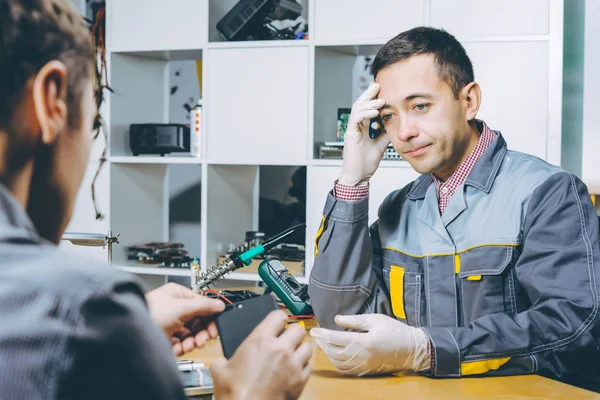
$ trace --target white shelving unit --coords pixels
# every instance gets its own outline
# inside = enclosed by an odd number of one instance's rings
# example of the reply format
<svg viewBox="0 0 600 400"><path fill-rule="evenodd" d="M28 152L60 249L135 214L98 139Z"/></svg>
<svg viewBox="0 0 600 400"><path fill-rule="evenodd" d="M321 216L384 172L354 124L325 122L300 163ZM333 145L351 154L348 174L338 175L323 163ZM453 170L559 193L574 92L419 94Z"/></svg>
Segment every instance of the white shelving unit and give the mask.
<svg viewBox="0 0 600 400"><path fill-rule="evenodd" d="M138 264L134 265L120 264L113 264L113 267L119 270L131 273L145 275L170 276L177 276L190 278L191 274L190 269L176 268L166 268L147 266L142 265Z"/></svg>
<svg viewBox="0 0 600 400"><path fill-rule="evenodd" d="M110 84L114 91L103 113L110 131L108 166L103 175L102 203L108 216L100 229L121 233L121 245L115 247L115 265L125 265L124 247L146 241L169 240L169 169L194 166L201 188L199 221L195 221L202 268L213 265L227 243L242 243L245 231L258 229L259 165L307 166L306 251L305 283L313 262L314 241L326 195L341 171L342 160L316 160L317 143L335 140L337 109L352 107L352 70L358 56L373 56L384 43L399 32L422 24L445 28L463 42L474 65L475 76L484 91L480 116L494 129L501 129L511 149L532 153L556 164L560 164L561 144L563 0L502 0L306 0L310 39L294 41L228 42L214 41L215 12L208 0L158 0L150 7L144 0L108 0L107 25ZM199 158L131 156L125 135L129 124L139 122L168 122L169 86L167 68L171 61L202 59L202 150ZM375 220L378 205L390 191L400 188L418 176L406 162L384 161L371 182L370 221ZM73 223L78 226L78 216L91 214L88 203L80 202ZM231 279L257 280L259 276L241 271L230 275ZM126 266L121 268L137 274L150 274L150 268Z"/></svg>
<svg viewBox="0 0 600 400"><path fill-rule="evenodd" d="M108 157L108 162L116 164L202 164L201 159L195 157L173 156L166 157L155 156L143 156L141 155L136 157L126 156L116 156Z"/></svg>

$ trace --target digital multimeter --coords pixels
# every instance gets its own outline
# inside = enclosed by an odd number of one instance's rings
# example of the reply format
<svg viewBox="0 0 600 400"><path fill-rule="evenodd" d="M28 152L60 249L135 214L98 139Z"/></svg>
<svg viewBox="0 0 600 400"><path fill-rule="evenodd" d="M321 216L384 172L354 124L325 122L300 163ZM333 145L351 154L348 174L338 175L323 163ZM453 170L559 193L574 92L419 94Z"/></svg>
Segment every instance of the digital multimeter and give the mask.
<svg viewBox="0 0 600 400"><path fill-rule="evenodd" d="M308 295L308 285L300 284L281 262L277 257L268 257L258 266L258 272L260 277L268 286L281 300L287 307L293 315L312 315L313 312Z"/></svg>

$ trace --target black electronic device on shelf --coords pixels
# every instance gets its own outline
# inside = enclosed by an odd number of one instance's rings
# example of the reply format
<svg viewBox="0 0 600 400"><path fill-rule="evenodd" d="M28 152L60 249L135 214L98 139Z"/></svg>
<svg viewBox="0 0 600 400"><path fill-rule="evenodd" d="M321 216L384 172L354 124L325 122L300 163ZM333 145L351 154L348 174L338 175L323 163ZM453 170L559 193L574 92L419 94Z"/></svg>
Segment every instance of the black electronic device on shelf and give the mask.
<svg viewBox="0 0 600 400"><path fill-rule="evenodd" d="M280 32L268 27L269 20L295 19L302 13L302 6L293 0L240 0L217 24L217 30L227 41L261 40L285 39L285 32Z"/></svg>
<svg viewBox="0 0 600 400"><path fill-rule="evenodd" d="M158 154L162 156L169 153L178 152L190 152L190 129L187 125L178 124L144 123L142 124L131 124L129 130L129 141L130 149L135 157L140 154Z"/></svg>

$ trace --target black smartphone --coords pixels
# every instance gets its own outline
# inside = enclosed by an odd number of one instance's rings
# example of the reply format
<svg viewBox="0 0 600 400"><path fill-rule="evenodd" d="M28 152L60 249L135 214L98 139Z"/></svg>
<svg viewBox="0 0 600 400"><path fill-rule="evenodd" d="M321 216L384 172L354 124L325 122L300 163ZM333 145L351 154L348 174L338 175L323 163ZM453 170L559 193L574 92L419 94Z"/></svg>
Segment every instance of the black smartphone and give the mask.
<svg viewBox="0 0 600 400"><path fill-rule="evenodd" d="M370 120L369 129L369 135L370 139L374 140L376 139L382 134L386 133L386 131L382 120L380 115L377 115L376 117Z"/></svg>
<svg viewBox="0 0 600 400"><path fill-rule="evenodd" d="M240 345L252 331L270 312L278 309L275 299L270 295L262 295L257 297L252 298L228 305L225 311L216 317L216 323L219 333L224 356L229 359Z"/></svg>

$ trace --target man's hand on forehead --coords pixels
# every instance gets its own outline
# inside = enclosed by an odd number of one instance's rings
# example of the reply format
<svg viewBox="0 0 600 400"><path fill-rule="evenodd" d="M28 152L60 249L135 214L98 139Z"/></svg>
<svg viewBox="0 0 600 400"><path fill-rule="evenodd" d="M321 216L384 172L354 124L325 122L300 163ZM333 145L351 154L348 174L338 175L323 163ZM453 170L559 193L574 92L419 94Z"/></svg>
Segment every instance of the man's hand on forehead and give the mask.
<svg viewBox="0 0 600 400"><path fill-rule="evenodd" d="M379 83L373 82L358 98L353 105L344 140L344 158L342 172L338 183L349 185L355 185L370 178L378 167L384 152L390 142L387 135L382 135L374 140L369 137L369 127L373 118L379 118L379 109L385 105L385 100L376 97L380 91Z"/></svg>

